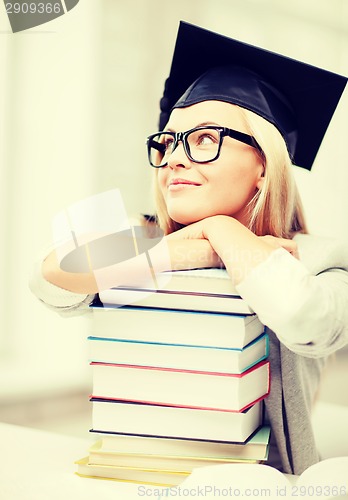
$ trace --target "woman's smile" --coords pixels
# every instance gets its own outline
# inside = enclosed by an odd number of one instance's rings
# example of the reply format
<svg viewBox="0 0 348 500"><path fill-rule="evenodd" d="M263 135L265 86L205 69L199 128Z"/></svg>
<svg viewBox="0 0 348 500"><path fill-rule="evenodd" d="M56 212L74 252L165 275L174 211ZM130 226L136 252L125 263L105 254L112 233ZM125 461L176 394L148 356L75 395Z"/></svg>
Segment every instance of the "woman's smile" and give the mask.
<svg viewBox="0 0 348 500"><path fill-rule="evenodd" d="M180 178L176 177L169 180L168 185L167 184L168 191L173 192L179 191L184 189L188 189L201 186L201 184L192 180L188 179Z"/></svg>

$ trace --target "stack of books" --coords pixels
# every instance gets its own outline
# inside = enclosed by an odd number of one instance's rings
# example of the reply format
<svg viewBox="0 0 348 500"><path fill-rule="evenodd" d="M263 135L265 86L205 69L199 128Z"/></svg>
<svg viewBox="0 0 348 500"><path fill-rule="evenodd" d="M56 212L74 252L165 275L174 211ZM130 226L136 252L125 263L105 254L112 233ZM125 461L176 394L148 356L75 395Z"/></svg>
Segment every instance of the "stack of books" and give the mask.
<svg viewBox="0 0 348 500"><path fill-rule="evenodd" d="M270 429L263 425L263 399L268 395L270 382L268 357L269 343L262 324L254 313L235 291L225 269L172 272L166 286L161 288L118 288L100 292L100 301L92 305L95 318L93 335L88 338L93 378L93 391L91 399L93 410L93 431L100 439L89 449L89 456L77 462L79 475L170 486L179 484L197 467L215 464L240 462L257 463L267 460Z"/></svg>

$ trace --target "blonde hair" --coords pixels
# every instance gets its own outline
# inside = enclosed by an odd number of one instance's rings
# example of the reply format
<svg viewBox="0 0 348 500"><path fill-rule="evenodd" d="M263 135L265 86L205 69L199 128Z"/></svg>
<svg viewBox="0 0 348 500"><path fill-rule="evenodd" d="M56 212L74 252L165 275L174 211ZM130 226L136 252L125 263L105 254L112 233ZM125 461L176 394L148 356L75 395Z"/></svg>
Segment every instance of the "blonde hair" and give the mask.
<svg viewBox="0 0 348 500"><path fill-rule="evenodd" d="M251 200L247 206L249 222L246 226L258 236L269 235L286 238L292 238L296 232L307 233L306 225L300 198L291 169L292 165L285 142L277 128L269 122L258 115L244 108L239 108L246 125L248 133L254 137L263 151L262 158L264 169L264 181L262 186ZM169 217L164 200L157 183L157 175L155 175L155 198L158 223L166 235L184 227Z"/></svg>

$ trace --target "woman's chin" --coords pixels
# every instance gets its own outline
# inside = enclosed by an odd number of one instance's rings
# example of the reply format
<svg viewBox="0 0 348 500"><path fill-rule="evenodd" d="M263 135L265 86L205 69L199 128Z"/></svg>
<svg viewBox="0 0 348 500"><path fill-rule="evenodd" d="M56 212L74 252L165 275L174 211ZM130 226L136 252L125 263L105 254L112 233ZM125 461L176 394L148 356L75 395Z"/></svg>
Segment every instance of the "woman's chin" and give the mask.
<svg viewBox="0 0 348 500"><path fill-rule="evenodd" d="M170 218L179 224L186 226L210 216L212 214L206 214L182 213L175 212L173 213L169 212L169 214Z"/></svg>

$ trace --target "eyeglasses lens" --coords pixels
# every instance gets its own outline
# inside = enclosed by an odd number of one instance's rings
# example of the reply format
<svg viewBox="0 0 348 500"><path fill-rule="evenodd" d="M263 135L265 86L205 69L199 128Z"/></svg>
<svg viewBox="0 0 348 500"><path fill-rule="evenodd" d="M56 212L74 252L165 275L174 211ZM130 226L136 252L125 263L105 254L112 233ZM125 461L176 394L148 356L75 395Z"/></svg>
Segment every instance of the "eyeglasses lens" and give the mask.
<svg viewBox="0 0 348 500"><path fill-rule="evenodd" d="M208 128L203 128L195 129L184 135L183 139L186 151L190 159L197 162L208 162L213 160L217 157L221 140L219 130L207 127ZM169 156L172 154L175 142L174 134L170 133L160 133L160 134L153 135L149 141L149 155L151 164L156 167L164 166L168 161Z"/></svg>

